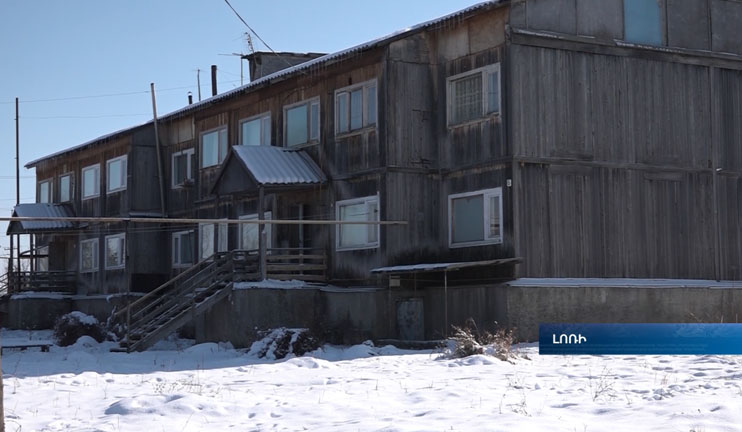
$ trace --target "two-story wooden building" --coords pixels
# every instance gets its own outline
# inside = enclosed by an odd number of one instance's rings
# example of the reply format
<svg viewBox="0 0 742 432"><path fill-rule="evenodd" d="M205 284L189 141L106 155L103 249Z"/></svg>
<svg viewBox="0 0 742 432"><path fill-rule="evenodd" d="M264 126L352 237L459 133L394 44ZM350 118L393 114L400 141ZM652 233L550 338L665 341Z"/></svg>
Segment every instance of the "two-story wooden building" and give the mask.
<svg viewBox="0 0 742 432"><path fill-rule="evenodd" d="M382 38L280 70L256 67L250 83L160 117L157 141L152 122L28 163L38 174L38 202L69 202L75 215L192 219L194 224L89 223L63 235L39 235L36 245L49 246L49 267L78 271L77 293L148 291L212 255L231 250L262 251L262 276L280 267L281 255L289 255L297 273L274 273L279 278L307 278L341 287L395 288L409 298L424 298L412 314L425 320L423 337L434 338L469 315L508 322L495 288L504 280L519 278L594 278L741 279L742 231L738 224L742 149L742 43L736 33L742 21L742 3L732 0L505 0L486 2ZM403 311L385 302L381 335L398 337ZM476 287L476 294L421 294L417 288ZM407 224L310 224L319 221L403 221ZM293 222L259 226L228 221L256 219ZM309 265L295 258L297 252L320 260ZM260 52L250 60L263 65L279 63L262 60ZM449 300L456 304L449 320Z"/></svg>

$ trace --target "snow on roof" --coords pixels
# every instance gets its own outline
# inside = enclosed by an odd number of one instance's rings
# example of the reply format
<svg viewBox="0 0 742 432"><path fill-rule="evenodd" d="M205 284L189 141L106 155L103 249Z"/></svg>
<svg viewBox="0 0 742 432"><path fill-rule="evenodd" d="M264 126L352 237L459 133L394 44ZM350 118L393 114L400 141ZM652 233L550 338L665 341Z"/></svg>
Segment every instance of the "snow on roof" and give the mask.
<svg viewBox="0 0 742 432"><path fill-rule="evenodd" d="M628 278L522 278L508 282L508 285L519 287L615 287L638 288L715 288L719 289L730 288L742 288L742 281L723 281L692 279L650 279Z"/></svg>
<svg viewBox="0 0 742 432"><path fill-rule="evenodd" d="M322 171L304 151L287 150L283 148L271 146L232 146L233 155L241 161L259 184L316 184L325 182L326 178Z"/></svg>
<svg viewBox="0 0 742 432"><path fill-rule="evenodd" d="M444 16L434 19L397 31L385 36L333 53L281 70L231 90L186 106L159 117L159 121L170 119L234 96L243 93L256 87L301 71L333 61L363 51L387 44L401 38L453 19L459 18L472 12L499 4L503 0L488 0ZM45 160L70 152L81 149L132 130L153 123L151 120L145 123L104 135L84 143L34 160L26 164L25 168L30 168Z"/></svg>
<svg viewBox="0 0 742 432"><path fill-rule="evenodd" d="M70 206L65 204L39 203L29 203L25 204L20 204L14 207L13 214L14 217L42 217L61 218L74 217L74 212ZM21 221L13 221L8 225L7 234L16 233L14 234L25 233L32 231L41 231L74 229L78 226L74 223L66 221L36 221L25 220Z"/></svg>

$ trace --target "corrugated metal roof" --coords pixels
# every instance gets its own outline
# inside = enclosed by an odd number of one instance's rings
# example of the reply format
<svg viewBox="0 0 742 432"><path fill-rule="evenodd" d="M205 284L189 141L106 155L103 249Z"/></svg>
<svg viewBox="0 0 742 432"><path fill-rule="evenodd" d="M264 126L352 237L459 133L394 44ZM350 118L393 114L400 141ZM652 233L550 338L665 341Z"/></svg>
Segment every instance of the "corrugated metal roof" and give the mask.
<svg viewBox="0 0 742 432"><path fill-rule="evenodd" d="M326 182L325 175L308 154L300 150L292 150L271 146L232 146L233 156L238 158L249 171L258 183L264 185L295 184L317 184Z"/></svg>
<svg viewBox="0 0 742 432"><path fill-rule="evenodd" d="M65 204L39 203L28 203L15 206L13 212L13 217L30 217L61 218L74 217L74 211L69 205ZM76 223L65 221L12 221L8 226L6 234L20 234L37 231L48 231L74 229L78 227Z"/></svg>
<svg viewBox="0 0 742 432"><path fill-rule="evenodd" d="M370 49L388 44L394 41L450 20L458 18L475 11L496 5L503 2L503 0L489 0L471 6L456 12L400 30L380 38L364 43L302 63L298 65L281 70L234 89L186 106L159 117L159 121L167 120L213 104L220 101L249 91L261 85L266 85L275 80L281 79L299 72ZM25 167L30 168L45 160L73 151L82 149L103 140L109 139L132 130L153 123L150 121L143 124L104 135L74 147L63 150L27 163Z"/></svg>

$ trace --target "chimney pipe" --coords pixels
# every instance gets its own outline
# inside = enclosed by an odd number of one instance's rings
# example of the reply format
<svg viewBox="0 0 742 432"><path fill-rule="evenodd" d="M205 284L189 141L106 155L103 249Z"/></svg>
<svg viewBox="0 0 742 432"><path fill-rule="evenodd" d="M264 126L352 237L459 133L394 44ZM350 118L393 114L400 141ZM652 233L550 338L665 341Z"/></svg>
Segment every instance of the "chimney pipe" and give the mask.
<svg viewBox="0 0 742 432"><path fill-rule="evenodd" d="M188 95L188 104L191 105L193 103L193 99L192 92L189 91L187 97Z"/></svg>
<svg viewBox="0 0 742 432"><path fill-rule="evenodd" d="M217 66L215 65L211 65L211 72L212 92L212 96L216 96L217 94Z"/></svg>

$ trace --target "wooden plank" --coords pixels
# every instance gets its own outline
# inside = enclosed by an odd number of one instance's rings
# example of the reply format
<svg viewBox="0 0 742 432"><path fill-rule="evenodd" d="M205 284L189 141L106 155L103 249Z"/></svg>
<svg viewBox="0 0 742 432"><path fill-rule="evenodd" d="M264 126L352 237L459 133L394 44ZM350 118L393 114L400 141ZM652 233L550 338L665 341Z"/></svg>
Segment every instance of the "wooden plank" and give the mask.
<svg viewBox="0 0 742 432"><path fill-rule="evenodd" d="M278 265L274 264L273 265L269 264L267 267L267 271L282 271L286 272L293 271L301 271L322 270L326 270L327 266L324 264L282 264Z"/></svg>

